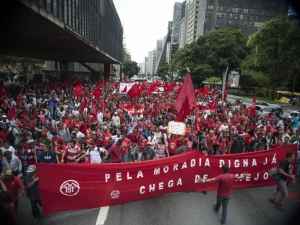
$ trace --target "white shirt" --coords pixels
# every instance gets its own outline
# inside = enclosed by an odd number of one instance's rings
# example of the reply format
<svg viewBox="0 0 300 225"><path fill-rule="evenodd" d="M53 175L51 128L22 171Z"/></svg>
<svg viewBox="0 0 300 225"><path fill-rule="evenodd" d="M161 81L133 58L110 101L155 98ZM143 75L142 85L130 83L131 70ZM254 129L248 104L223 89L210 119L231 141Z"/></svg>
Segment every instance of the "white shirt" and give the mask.
<svg viewBox="0 0 300 225"><path fill-rule="evenodd" d="M79 139L86 137L85 136L82 132L78 131L76 134L76 138Z"/></svg>
<svg viewBox="0 0 300 225"><path fill-rule="evenodd" d="M97 148L92 149L89 153L90 159L90 163L95 164L100 164L102 161L100 154L100 153L101 152L97 151Z"/></svg>
<svg viewBox="0 0 300 225"><path fill-rule="evenodd" d="M103 121L103 113L102 112L98 112L97 115L97 119L98 123L102 123Z"/></svg>
<svg viewBox="0 0 300 225"><path fill-rule="evenodd" d="M105 149L100 147L101 148L96 147L92 149L92 151L91 149L89 153L90 159L90 163L94 164L98 164L102 163L102 159L100 154L101 152L105 152L106 151Z"/></svg>
<svg viewBox="0 0 300 225"><path fill-rule="evenodd" d="M119 116L115 115L112 117L112 125L118 127L120 127L120 120Z"/></svg>

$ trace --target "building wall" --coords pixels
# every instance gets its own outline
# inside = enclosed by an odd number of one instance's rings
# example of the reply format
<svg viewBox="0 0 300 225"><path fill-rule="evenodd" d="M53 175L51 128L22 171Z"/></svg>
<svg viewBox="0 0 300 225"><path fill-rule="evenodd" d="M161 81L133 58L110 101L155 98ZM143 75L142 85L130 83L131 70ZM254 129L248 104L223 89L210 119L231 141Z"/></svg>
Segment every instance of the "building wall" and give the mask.
<svg viewBox="0 0 300 225"><path fill-rule="evenodd" d="M185 46L186 42L186 17L183 17L180 22L180 29L179 44L179 48L183 48Z"/></svg>
<svg viewBox="0 0 300 225"><path fill-rule="evenodd" d="M218 28L225 27L235 27L240 28L245 35L249 35L257 31L262 25L265 21L269 20L274 17L281 15L287 15L288 9L287 5L287 1L283 0L218 0L208 0L207 8L205 24L205 29L204 33Z"/></svg>
<svg viewBox="0 0 300 225"><path fill-rule="evenodd" d="M287 15L288 11L287 1L283 0L187 0L185 8L185 17L182 18L180 22L179 43L179 48L183 48L187 44L189 44L195 41L202 35L213 30L224 27L233 27L240 28L245 35L250 35L259 30L263 23L274 17L282 15Z"/></svg>
<svg viewBox="0 0 300 225"><path fill-rule="evenodd" d="M156 60L155 65L160 62L157 61L159 60L159 56L163 53L163 44L164 40L157 40L156 53Z"/></svg>
<svg viewBox="0 0 300 225"><path fill-rule="evenodd" d="M147 57L145 57L145 74L148 75L150 74L149 58Z"/></svg>
<svg viewBox="0 0 300 225"><path fill-rule="evenodd" d="M179 44L180 26L180 22L183 16L182 13L183 3L180 3L176 2L174 6L173 17L173 21L172 30L171 39L172 45L177 45Z"/></svg>
<svg viewBox="0 0 300 225"><path fill-rule="evenodd" d="M121 61L122 56L123 30L121 22L112 0L61 0L23 0L34 4L48 13L52 15L57 19L64 23L71 31L77 33L82 38L104 51L113 57Z"/></svg>
<svg viewBox="0 0 300 225"><path fill-rule="evenodd" d="M157 55L156 50L152 50L154 51L150 51L149 54L149 69L150 75L154 75L155 71L155 69L157 61Z"/></svg>
<svg viewBox="0 0 300 225"><path fill-rule="evenodd" d="M156 63L157 63L157 55L156 50L155 50L148 52L148 57L145 57L145 74L149 76L149 75L152 76L154 75Z"/></svg>
<svg viewBox="0 0 300 225"><path fill-rule="evenodd" d="M204 34L205 30L205 23L207 8L207 1L209 0L200 0L199 3L198 13L197 30L197 36L196 34L197 38L198 38Z"/></svg>
<svg viewBox="0 0 300 225"><path fill-rule="evenodd" d="M170 64L171 62L172 47L171 42L169 42L167 43L166 54L166 63Z"/></svg>
<svg viewBox="0 0 300 225"><path fill-rule="evenodd" d="M189 44L195 41L197 37L197 24L198 16L199 0L187 0L186 3L186 25L186 43Z"/></svg>
<svg viewBox="0 0 300 225"><path fill-rule="evenodd" d="M140 69L139 74L145 74L145 63L139 63L139 65L138 65Z"/></svg>

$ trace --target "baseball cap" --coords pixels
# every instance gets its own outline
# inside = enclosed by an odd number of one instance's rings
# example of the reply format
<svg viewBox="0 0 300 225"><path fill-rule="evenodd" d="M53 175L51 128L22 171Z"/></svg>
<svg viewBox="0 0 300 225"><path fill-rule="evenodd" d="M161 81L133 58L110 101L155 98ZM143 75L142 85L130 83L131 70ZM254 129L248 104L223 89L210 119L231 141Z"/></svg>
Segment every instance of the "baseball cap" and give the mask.
<svg viewBox="0 0 300 225"><path fill-rule="evenodd" d="M27 168L26 173L31 173L36 171L36 166L35 165L31 165Z"/></svg>

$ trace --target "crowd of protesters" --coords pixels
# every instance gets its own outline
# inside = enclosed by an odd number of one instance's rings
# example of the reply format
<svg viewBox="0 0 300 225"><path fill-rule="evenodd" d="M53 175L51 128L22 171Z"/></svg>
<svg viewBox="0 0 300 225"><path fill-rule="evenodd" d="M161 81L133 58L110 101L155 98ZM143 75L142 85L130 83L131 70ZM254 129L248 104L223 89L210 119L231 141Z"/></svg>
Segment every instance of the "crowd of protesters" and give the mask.
<svg viewBox="0 0 300 225"><path fill-rule="evenodd" d="M216 89L201 88L195 90L196 102L192 110L184 119L186 126L185 135L181 136L168 133L168 122L179 119L175 109L176 97L180 89L180 83L167 84L160 82L150 84L142 83L132 94L125 90L120 90L118 83L92 82L51 82L47 83L32 83L13 91L0 83L0 171L3 175L0 181L0 189L13 192L14 199L8 201L6 196L0 196L4 200L14 203L5 205L9 211L17 208L17 197L26 190L32 203L34 216L38 216L39 197L36 193L38 179L35 174L36 170L35 166L36 162L49 163L108 163L131 162L160 159L191 150L197 150L209 155L248 152L269 149L276 144L299 143L300 137L300 119L297 115L293 118L284 119L279 113L270 113L260 117L255 111L255 107L245 105L238 101L234 102L222 101L222 93Z"/></svg>

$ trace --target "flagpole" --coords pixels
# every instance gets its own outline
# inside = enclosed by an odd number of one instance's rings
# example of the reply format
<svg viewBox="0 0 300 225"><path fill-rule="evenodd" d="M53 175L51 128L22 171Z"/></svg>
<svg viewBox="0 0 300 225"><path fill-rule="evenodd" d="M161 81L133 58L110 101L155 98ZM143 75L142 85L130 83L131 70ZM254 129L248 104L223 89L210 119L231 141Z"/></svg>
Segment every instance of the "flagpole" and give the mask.
<svg viewBox="0 0 300 225"><path fill-rule="evenodd" d="M227 80L227 76L229 68L229 66L228 64L225 72L223 75L223 79L222 90L222 102L224 102L225 98L224 100L225 96L225 92Z"/></svg>

